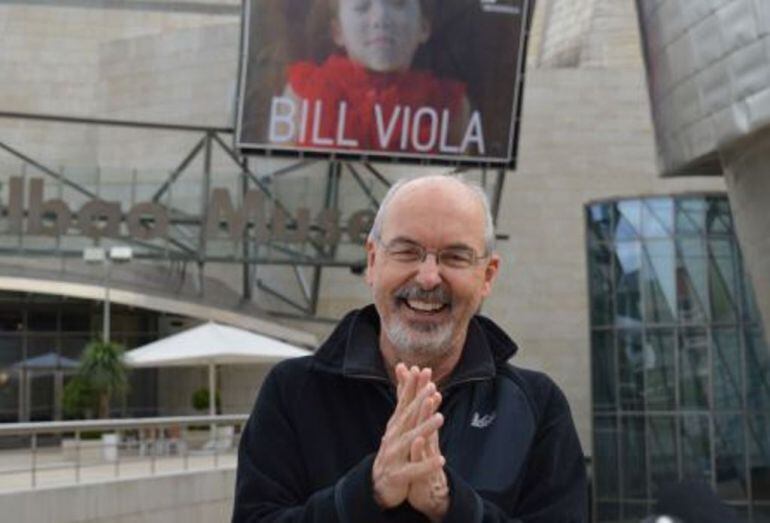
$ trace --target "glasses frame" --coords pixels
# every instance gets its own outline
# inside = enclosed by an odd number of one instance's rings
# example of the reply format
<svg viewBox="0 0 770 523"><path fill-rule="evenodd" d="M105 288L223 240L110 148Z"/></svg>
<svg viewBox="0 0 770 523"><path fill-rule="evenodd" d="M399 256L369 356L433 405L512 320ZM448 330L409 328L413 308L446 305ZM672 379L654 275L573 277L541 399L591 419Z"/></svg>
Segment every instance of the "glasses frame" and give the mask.
<svg viewBox="0 0 770 523"><path fill-rule="evenodd" d="M386 256L399 263L406 265L418 265L424 263L429 255L434 255L437 267L443 267L460 270L469 269L478 265L480 261L488 258L492 255L486 250L483 254L479 254L471 247L461 247L455 246L436 249L429 249L417 242L405 239L396 239L386 243L380 238L376 238L376 243L383 248ZM469 265L453 265L452 263L442 262L442 254L453 251L458 251L459 249L466 250L473 255ZM417 259L412 261L398 260L393 257L393 251L394 243L404 246L414 247L419 254Z"/></svg>

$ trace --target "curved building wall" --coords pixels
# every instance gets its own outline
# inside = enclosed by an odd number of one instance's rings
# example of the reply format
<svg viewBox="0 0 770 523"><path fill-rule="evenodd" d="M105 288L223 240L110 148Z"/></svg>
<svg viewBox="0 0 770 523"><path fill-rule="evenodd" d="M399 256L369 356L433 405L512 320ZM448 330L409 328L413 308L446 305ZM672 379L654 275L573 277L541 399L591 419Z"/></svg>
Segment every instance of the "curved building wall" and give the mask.
<svg viewBox="0 0 770 523"><path fill-rule="evenodd" d="M655 501L668 484L687 479L706 482L748 522L765 522L770 516L770 485L767 481L770 464L770 355L763 337L752 289L745 274L726 195L681 195L602 201L586 206L591 307L591 338L594 435L594 487L597 521L637 521L653 510Z"/></svg>
<svg viewBox="0 0 770 523"><path fill-rule="evenodd" d="M640 22L643 30L653 114L656 126L658 149L662 170L666 174L688 171L721 173L718 152L726 146L770 124L770 5L763 0L736 0L724 2L638 0Z"/></svg>
<svg viewBox="0 0 770 523"><path fill-rule="evenodd" d="M764 0L735 0L727 2L637 0L645 54L652 111L656 129L659 164L664 175L691 174L724 174L736 221L738 234L755 287L766 330L770 330L770 220L767 208L770 197L770 176L766 173L770 159L770 3Z"/></svg>

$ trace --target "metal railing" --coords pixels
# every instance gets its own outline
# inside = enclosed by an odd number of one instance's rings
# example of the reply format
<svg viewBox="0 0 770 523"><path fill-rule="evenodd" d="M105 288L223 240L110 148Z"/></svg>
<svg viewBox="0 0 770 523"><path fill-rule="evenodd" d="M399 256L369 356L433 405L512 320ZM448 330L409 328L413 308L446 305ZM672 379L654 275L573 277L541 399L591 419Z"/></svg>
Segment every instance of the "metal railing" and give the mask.
<svg viewBox="0 0 770 523"><path fill-rule="evenodd" d="M233 415L170 417L0 424L0 492L23 489L97 482L119 478L132 478L187 471L235 467L240 431L248 418L246 414Z"/></svg>

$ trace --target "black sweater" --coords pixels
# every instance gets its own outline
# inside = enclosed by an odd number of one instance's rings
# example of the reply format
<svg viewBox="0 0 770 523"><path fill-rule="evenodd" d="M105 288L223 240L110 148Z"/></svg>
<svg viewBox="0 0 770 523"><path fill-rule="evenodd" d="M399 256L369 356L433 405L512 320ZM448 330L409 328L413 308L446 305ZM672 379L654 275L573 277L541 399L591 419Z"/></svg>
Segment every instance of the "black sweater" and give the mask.
<svg viewBox="0 0 770 523"><path fill-rule="evenodd" d="M407 504L382 512L373 499L371 479L373 461L388 420L396 406L395 391L386 374L378 346L379 319L373 305L347 315L320 349L312 356L285 361L275 366L266 379L240 442L233 522L329 522L428 521ZM567 523L587 521L587 484L583 456L566 399L557 386L544 374L517 368L506 362L518 349L502 330L488 319L477 315L470 323L465 348L456 368L440 389L444 398L440 409L446 420L440 431L440 448L447 461L445 468L450 488L450 508L444 521L462 523L511 521Z"/></svg>

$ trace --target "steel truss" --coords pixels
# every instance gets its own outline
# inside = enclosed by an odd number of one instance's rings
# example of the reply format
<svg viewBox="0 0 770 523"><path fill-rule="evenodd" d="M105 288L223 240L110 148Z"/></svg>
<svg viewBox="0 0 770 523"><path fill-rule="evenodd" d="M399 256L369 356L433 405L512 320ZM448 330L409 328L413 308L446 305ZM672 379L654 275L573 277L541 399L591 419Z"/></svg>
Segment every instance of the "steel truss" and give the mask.
<svg viewBox="0 0 770 523"><path fill-rule="evenodd" d="M359 198L374 215L382 197L398 175L384 173L382 164L299 157L283 161L284 165L258 173L252 166L257 158L242 156L232 145L233 128L213 127L11 112L0 112L0 118L43 121L60 124L126 128L200 135L191 149L180 151L181 160L158 184L150 200L164 207L169 216L169 235L163 240L142 241L125 235L101 240L133 245L137 258L165 263L168 273L181 283L192 277L189 267L195 267L193 284L203 293L203 281L207 264L218 263L241 265L242 300L253 300L255 289L272 298L276 305L267 311L275 316L310 321L337 321L317 315L323 268L347 268L355 273L361 273L365 265L363 250L350 241L328 242L319 241L326 231L317 223L311 223L309 236L299 243L273 239L257 241L250 226L245 227L242 239L232 241L227 253L210 246L206 231L209 197L213 182L221 183L223 175L211 166L216 151L234 171L225 175L239 189L233 196L235 201L249 190L258 190L273 211L283 213L285 220L282 226L290 233L298 229L299 218L287 196L280 195L274 186L283 180L317 179L320 173L302 174L310 168L324 168L322 209L329 209L340 214L349 210L340 201ZM21 162L23 177L39 176L58 184L60 197L65 190L82 198L101 199L99 186L92 187L68 175L63 168L56 169L35 158L35 153L24 152L0 140L0 150ZM81 258L83 247L95 241L72 232L66 235L67 241L58 240L50 248L25 245L22 234L15 237L0 230L0 255ZM491 202L493 218L497 221L506 170L502 169L473 169L462 167L451 172L473 178L486 190ZM202 187L196 211L174 204L174 188L193 183ZM279 288L273 282L275 278L259 276L260 271L269 268L286 272L279 282L293 281L293 289ZM342 219L339 226L341 238L349 232ZM348 188L348 193L340 194L343 180ZM277 227L274 219L267 225L271 230ZM131 185L132 201L135 188Z"/></svg>

